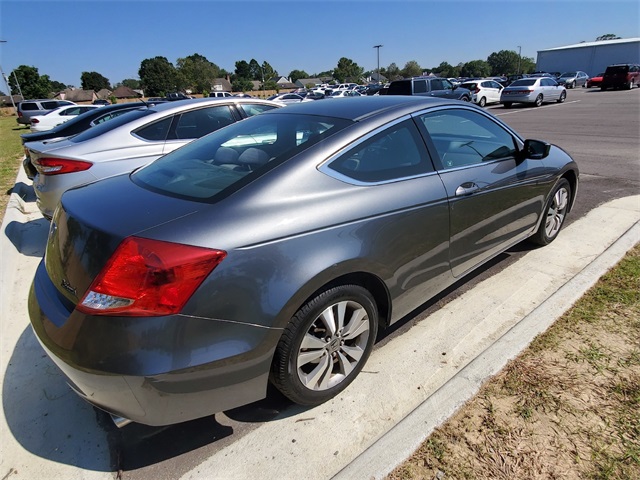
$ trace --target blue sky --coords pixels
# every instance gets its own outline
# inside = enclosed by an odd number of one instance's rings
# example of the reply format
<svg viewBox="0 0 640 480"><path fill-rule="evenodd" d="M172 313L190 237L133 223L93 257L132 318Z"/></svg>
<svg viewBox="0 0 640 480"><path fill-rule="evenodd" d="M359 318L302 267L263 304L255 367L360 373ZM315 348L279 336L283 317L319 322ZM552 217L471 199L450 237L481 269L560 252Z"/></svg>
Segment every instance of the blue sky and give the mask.
<svg viewBox="0 0 640 480"><path fill-rule="evenodd" d="M451 64L486 58L494 51L521 49L523 56L535 58L538 50L595 40L600 35L612 33L624 38L640 37L640 3L636 0L609 1L595 0L523 0L466 2L425 0L401 1L348 1L326 0L270 1L188 1L156 0L108 1L0 0L0 41L0 65L6 75L20 65L34 66L54 80L79 87L83 71L96 71L116 83L128 78L138 78L138 70L143 59L164 56L175 65L178 58L198 53L222 68L233 72L237 60L268 61L279 74L286 76L295 68L311 74L333 69L341 57L347 57L368 71L377 67L376 45L380 45L380 66L386 68L392 61L401 68L412 59L425 68L433 68L445 60Z"/></svg>

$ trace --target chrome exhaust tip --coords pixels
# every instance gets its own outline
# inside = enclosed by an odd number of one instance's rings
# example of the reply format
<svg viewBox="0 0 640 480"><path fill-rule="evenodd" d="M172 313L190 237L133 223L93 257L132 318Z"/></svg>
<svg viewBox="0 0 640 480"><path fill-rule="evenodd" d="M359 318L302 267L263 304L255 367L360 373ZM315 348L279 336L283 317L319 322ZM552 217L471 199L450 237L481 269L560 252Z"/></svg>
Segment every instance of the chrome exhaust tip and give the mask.
<svg viewBox="0 0 640 480"><path fill-rule="evenodd" d="M127 425L133 422L132 420L121 417L111 414L111 418L117 428L122 428Z"/></svg>

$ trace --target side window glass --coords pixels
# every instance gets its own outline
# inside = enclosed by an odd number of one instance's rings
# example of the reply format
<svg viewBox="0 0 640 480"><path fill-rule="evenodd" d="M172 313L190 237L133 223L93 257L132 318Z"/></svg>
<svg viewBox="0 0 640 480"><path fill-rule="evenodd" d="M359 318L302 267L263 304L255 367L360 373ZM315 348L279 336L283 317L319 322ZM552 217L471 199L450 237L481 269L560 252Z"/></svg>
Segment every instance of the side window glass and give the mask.
<svg viewBox="0 0 640 480"><path fill-rule="evenodd" d="M350 178L363 182L369 183L401 179L433 171L431 162L426 153L424 145L415 125L411 119L388 128L350 150L331 162L329 168Z"/></svg>
<svg viewBox="0 0 640 480"><path fill-rule="evenodd" d="M418 80L414 81L414 92L415 94L420 93L426 93L427 90L426 85L426 81L424 80Z"/></svg>
<svg viewBox="0 0 640 480"><path fill-rule="evenodd" d="M442 88L443 89L449 90L453 90L453 84L447 80L441 80ZM482 86L487 86L485 85L484 85Z"/></svg>
<svg viewBox="0 0 640 480"><path fill-rule="evenodd" d="M445 110L426 114L420 117L421 121L428 133L434 145L444 169L456 168L504 158L512 158L516 151L515 141L511 134L501 126L482 114L467 110Z"/></svg>
<svg viewBox="0 0 640 480"><path fill-rule="evenodd" d="M248 117L276 108L272 105L254 104L239 104L238 106L245 114Z"/></svg>
<svg viewBox="0 0 640 480"><path fill-rule="evenodd" d="M54 109L60 106L65 105L63 104L58 104L58 102L54 101L48 101L46 102L42 102L42 105L43 109Z"/></svg>
<svg viewBox="0 0 640 480"><path fill-rule="evenodd" d="M432 81L431 79L431 89L432 91L443 90L443 85L441 80L437 79L433 79Z"/></svg>
<svg viewBox="0 0 640 480"><path fill-rule="evenodd" d="M175 134L170 136L171 139L192 139L199 138L223 127L235 122L233 115L229 106L217 106L195 110L183 113L179 117L175 129Z"/></svg>
<svg viewBox="0 0 640 480"><path fill-rule="evenodd" d="M135 134L144 139L151 141L165 141L172 121L174 116L171 116L153 123L149 125L143 127L134 132Z"/></svg>

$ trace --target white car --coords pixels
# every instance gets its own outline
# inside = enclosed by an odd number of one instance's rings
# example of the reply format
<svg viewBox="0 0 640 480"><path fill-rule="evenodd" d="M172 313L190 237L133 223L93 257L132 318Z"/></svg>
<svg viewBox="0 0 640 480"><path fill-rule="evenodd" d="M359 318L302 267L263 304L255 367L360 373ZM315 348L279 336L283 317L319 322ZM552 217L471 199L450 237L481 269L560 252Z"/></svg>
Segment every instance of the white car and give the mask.
<svg viewBox="0 0 640 480"><path fill-rule="evenodd" d="M129 111L104 123L92 127L75 136L50 141L32 142L25 143L29 158L37 171L33 181L38 207L46 218L50 219L62 194L68 189L112 176L129 172L185 145L191 141L228 125L273 108L279 108L283 104L259 99L248 99L237 97L192 99L163 103Z"/></svg>
<svg viewBox="0 0 640 480"><path fill-rule="evenodd" d="M38 132L49 130L77 116L90 110L102 107L104 105L72 105L59 107L43 115L35 116L31 117L30 122L31 131Z"/></svg>
<svg viewBox="0 0 640 480"><path fill-rule="evenodd" d="M482 107L490 103L499 103L502 90L504 87L496 81L492 79L479 79L481 80L476 80L464 82L460 86L469 90L472 94L472 102L477 104Z"/></svg>
<svg viewBox="0 0 640 480"><path fill-rule="evenodd" d="M362 96L360 93L354 90L337 90L332 92L330 96L326 97L329 98L341 98L354 97L358 97Z"/></svg>

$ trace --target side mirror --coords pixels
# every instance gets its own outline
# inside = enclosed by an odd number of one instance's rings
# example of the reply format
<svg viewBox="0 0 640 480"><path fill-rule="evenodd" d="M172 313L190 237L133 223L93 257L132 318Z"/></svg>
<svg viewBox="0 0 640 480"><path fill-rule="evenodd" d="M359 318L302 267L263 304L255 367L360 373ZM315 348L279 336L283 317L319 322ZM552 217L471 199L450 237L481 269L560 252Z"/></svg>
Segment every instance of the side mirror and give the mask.
<svg viewBox="0 0 640 480"><path fill-rule="evenodd" d="M546 158L549 154L551 146L549 143L538 140L530 139L526 139L524 143L523 152L524 157L530 159L542 159Z"/></svg>

